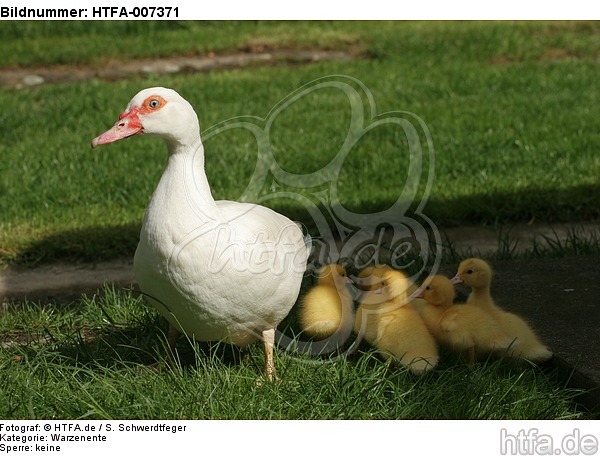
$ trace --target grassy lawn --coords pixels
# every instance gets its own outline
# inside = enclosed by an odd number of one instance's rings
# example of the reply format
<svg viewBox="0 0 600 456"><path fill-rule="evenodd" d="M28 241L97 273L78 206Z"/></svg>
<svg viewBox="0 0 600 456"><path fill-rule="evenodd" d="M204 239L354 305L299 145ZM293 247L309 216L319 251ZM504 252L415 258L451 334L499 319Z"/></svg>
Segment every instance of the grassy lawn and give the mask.
<svg viewBox="0 0 600 456"><path fill-rule="evenodd" d="M196 107L205 136L206 168L215 199L267 199L275 183L280 191L298 192L323 209L320 196L335 187L338 205L364 215L390 207L413 178L415 198L407 203L409 217L425 198L424 212L437 226L508 224L532 220L577 222L600 219L600 150L599 23L359 22L114 22L3 22L0 32L1 68L64 65L98 66L132 58L236 52L257 49L321 47L353 51L359 58L306 65L280 65L196 74L146 75L124 80L46 85L20 90L0 88L0 266L18 264L27 266L59 260L84 261L132 257L144 210L165 163L165 146L152 138L137 137L91 151L90 140L113 125L125 105L141 88L158 85L175 88ZM129 291L108 291L106 297L94 296L62 304L9 303L0 315L0 335L18 342L0 347L0 416L7 419L48 418L415 418L483 418L530 419L587 418L571 406L575 392L565 389L550 371L493 359L469 370L463 361L447 354L432 374L419 378L381 362L369 348L335 362L320 362L278 351L279 383L257 385L263 354L258 343L242 354L228 347L180 343L181 366L159 372L143 367L161 358L164 322ZM340 153L349 131L356 137L338 173L320 175L324 180L300 189L305 180L283 182L268 174L255 191L248 190L260 151L249 129L218 130L238 120L269 130L270 149L282 170L293 176L319 172ZM352 131L353 105L343 91L327 86L287 103L296 89L324 77L356 92L365 122ZM422 168L411 169L410 148L403 131L389 119L403 119L416 128L424 150ZM265 203L314 228L314 224L298 200L275 198ZM572 252L598 251L598 240L583 247L574 239L553 249ZM292 336L295 322L292 314L281 330ZM436 155L427 155L427 134L431 135ZM445 260L456 261L452 250Z"/></svg>
<svg viewBox="0 0 600 456"><path fill-rule="evenodd" d="M447 354L434 372L419 378L402 369L390 367L368 349L334 362L293 355L282 350L277 351L278 382L271 384L259 382L264 358L260 344L253 344L245 354L228 346L188 344L184 339L179 345L180 365L160 371L145 367L157 360L164 349L163 325L156 315L128 292L109 291L105 297L82 298L76 307L41 306L30 303L19 311L14 308L0 316L0 333L18 334L36 342L0 348L0 415L5 419L57 418L120 419L494 419L563 419L586 418L586 414L573 409L571 401L577 392L563 388L552 374L530 365L515 366L501 360L491 360L469 370L465 361ZM290 336L293 323L290 318L289 327L282 330ZM40 344L40 336L48 343Z"/></svg>
<svg viewBox="0 0 600 456"><path fill-rule="evenodd" d="M24 90L0 89L1 180L0 185L0 254L2 261L28 264L59 259L93 260L132 256L145 206L165 163L164 145L149 138L136 138L94 151L89 148L90 140L113 124L121 110L140 88L155 85L173 86L197 107L203 130L237 116L267 117L272 108L305 83L331 75L346 75L363 83L374 100L374 111L363 94L366 127L375 121L368 116L403 110L416 114L428 126L435 150L435 177L424 212L439 226L523 222L531 220L572 221L597 219L600 214L598 181L600 136L595 125L600 109L597 75L600 26L596 23L457 23L447 22L371 23L367 22L231 23L136 23L39 23L5 23L0 33L5 67L62 64L101 65L114 59L232 51L257 47L324 47L359 50L363 58L347 61L167 76L150 75L116 82L102 81L49 85ZM289 173L304 174L317 171L337 155L349 130L350 110L347 97L339 89L313 91L282 111L273 121L270 132L273 154L280 167ZM389 123L365 132L350 151L336 180L340 204L352 211L367 213L387 208L398 198L408 178L408 153L403 132ZM215 198L237 199L243 194L253 174L257 153L256 139L246 130L238 128L206 139L207 171ZM268 204L308 224L312 223L294 201L271 200ZM424 194L429 161L425 159L413 208ZM297 190L313 197L322 187ZM113 40L118 32L128 39Z"/></svg>

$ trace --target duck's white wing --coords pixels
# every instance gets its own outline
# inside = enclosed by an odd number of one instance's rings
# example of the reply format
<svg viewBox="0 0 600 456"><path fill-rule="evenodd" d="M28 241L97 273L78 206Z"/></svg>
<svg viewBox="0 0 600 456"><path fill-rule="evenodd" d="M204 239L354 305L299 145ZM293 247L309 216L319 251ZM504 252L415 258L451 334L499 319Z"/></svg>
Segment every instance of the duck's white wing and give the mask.
<svg viewBox="0 0 600 456"><path fill-rule="evenodd" d="M288 218L266 207L249 203L241 203L230 201L216 201L217 206L221 214L221 222L217 228L222 230L230 239L234 243L245 248L244 267L254 275L280 275L300 270L304 274L308 252L305 238L299 226ZM225 242L224 248L229 248L226 237L221 236L217 243Z"/></svg>

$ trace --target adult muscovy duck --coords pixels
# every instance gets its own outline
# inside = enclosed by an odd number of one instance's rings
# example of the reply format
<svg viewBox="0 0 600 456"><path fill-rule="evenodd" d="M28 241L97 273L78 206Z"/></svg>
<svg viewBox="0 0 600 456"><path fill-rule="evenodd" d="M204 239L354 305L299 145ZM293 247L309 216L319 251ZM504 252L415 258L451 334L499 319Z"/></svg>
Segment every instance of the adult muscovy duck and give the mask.
<svg viewBox="0 0 600 456"><path fill-rule="evenodd" d="M266 207L254 204L213 200L204 168L204 152L197 115L192 106L174 90L160 87L143 89L132 99L113 127L93 140L92 148L139 134L152 135L164 139L168 150L168 161L146 211L134 260L134 271L141 290L151 303L169 322L169 342L172 346L180 332L199 341L224 341L241 347L262 338L265 350L265 369L267 377L272 380L275 374L273 351L276 327L285 318L296 301L306 266L308 251L301 229L288 218Z"/></svg>

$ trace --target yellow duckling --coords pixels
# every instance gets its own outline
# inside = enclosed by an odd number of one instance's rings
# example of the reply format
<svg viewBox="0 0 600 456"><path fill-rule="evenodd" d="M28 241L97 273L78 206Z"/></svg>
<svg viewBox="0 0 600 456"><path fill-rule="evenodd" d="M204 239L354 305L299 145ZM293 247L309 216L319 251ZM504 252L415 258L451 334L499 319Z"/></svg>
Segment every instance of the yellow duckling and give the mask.
<svg viewBox="0 0 600 456"><path fill-rule="evenodd" d="M437 340L455 350L462 352L467 351L470 366L474 363L476 351L490 352L498 350L507 350L513 342L511 338L504 333L491 315L487 312L477 307L453 303L455 296L455 290L451 280L444 276L437 275L428 278L423 285L421 295L428 305L422 307L421 315L427 327Z"/></svg>
<svg viewBox="0 0 600 456"><path fill-rule="evenodd" d="M321 269L318 274L318 283L306 295L301 302L299 316L303 331L313 338L320 340L331 337L335 334L339 341L343 343L351 333L354 320L353 298L346 284L352 283L344 267L338 264L328 264Z"/></svg>
<svg viewBox="0 0 600 456"><path fill-rule="evenodd" d="M359 273L357 277L356 284L357 288L363 291L371 291L377 288L380 288L383 275L386 271L392 270L391 266L385 265L379 266L369 266L365 268Z"/></svg>
<svg viewBox="0 0 600 456"><path fill-rule="evenodd" d="M515 341L508 353L509 356L521 358L536 362L543 362L552 357L552 352L544 345L540 341L528 324L520 317L512 313L505 311L496 305L491 295L490 288L492 277L492 270L489 264L482 259L470 258L460 263L456 276L452 279L452 283L464 283L472 289L471 293L467 301L467 305L475 306L488 312L498 323L502 331Z"/></svg>
<svg viewBox="0 0 600 456"><path fill-rule="evenodd" d="M358 274L356 283L357 289L364 291L372 291L382 287L382 283L384 280L384 275L390 271L396 271L388 265L381 265L379 266L369 266L365 268ZM418 287L411 281L407 279L407 284L408 288L406 291L408 296L417 291Z"/></svg>
<svg viewBox="0 0 600 456"><path fill-rule="evenodd" d="M408 291L414 288L414 284L402 272L387 267L375 272L381 272L381 279L377 288L364 292L355 318L354 331L359 337L380 350L381 356L385 359L392 358L416 374L422 374L434 368L437 364L439 357L436 343L417 311L408 305ZM369 288L375 288L376 284L371 284Z"/></svg>

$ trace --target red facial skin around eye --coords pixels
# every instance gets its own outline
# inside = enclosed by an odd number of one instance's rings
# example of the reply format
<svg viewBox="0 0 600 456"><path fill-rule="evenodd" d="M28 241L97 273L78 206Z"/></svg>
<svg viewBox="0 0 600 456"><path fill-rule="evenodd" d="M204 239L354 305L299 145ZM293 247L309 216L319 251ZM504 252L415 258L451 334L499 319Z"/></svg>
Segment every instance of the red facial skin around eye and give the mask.
<svg viewBox="0 0 600 456"><path fill-rule="evenodd" d="M139 129L142 133L142 125L140 120L138 116L140 112L139 108L134 107L127 111L122 113L119 117L120 121L126 118L128 119L128 127L131 129Z"/></svg>
<svg viewBox="0 0 600 456"><path fill-rule="evenodd" d="M163 108L168 103L162 97L155 95L145 99L141 107L134 106L120 115L118 120L112 128L96 138L92 142L92 147L96 147L103 144L106 144L120 140L130 136L144 133L143 126L139 116L152 114ZM152 108L151 104L154 100L158 101L158 106Z"/></svg>
<svg viewBox="0 0 600 456"><path fill-rule="evenodd" d="M139 112L139 109L135 107L132 107L131 109L120 114L119 119L120 120L121 120L126 117L131 116L135 116L136 118Z"/></svg>
<svg viewBox="0 0 600 456"><path fill-rule="evenodd" d="M151 96L146 98L138 112L141 114L150 114L158 111L164 107L168 102L163 98L159 96ZM149 105L152 100L157 100L160 104L154 108Z"/></svg>

